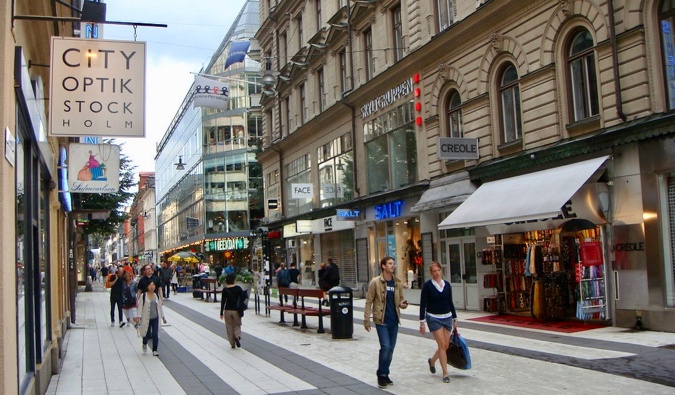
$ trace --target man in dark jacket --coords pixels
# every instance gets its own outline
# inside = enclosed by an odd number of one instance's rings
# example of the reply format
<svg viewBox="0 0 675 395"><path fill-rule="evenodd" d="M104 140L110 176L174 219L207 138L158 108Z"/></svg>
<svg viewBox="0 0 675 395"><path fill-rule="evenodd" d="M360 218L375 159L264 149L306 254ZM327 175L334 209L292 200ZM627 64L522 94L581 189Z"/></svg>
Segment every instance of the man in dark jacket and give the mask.
<svg viewBox="0 0 675 395"><path fill-rule="evenodd" d="M116 305L118 309L120 326L121 327L125 326L125 321L123 320L122 299L124 279L124 270L119 269L116 273L112 278L110 282L111 285L110 290L110 301L111 327L114 327L115 323L114 315L115 307Z"/></svg>

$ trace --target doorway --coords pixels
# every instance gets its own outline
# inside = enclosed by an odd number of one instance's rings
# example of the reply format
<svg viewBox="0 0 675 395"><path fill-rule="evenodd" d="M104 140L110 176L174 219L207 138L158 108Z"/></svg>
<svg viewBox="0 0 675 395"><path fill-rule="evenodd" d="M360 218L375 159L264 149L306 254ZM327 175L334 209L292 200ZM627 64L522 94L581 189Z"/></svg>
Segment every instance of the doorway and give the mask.
<svg viewBox="0 0 675 395"><path fill-rule="evenodd" d="M475 238L463 238L459 239L451 239L443 242L445 255L443 260L444 270L444 278L451 282L454 306L458 309L473 310L478 310L479 306L479 302L477 282L476 251Z"/></svg>

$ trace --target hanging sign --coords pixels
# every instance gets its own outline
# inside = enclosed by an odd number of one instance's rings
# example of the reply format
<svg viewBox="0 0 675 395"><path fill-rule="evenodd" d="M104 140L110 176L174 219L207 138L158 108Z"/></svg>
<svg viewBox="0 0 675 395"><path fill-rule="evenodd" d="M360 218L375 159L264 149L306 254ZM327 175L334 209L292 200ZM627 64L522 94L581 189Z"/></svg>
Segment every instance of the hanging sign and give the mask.
<svg viewBox="0 0 675 395"><path fill-rule="evenodd" d="M68 184L70 193L117 193L119 189L120 146L109 144L90 144L70 143L67 162L68 166Z"/></svg>
<svg viewBox="0 0 675 395"><path fill-rule="evenodd" d="M238 237L234 238L227 238L207 241L204 245L207 252L213 251L217 251L236 250L248 249L249 245L249 239L245 237Z"/></svg>
<svg viewBox="0 0 675 395"><path fill-rule="evenodd" d="M101 40L59 37L52 37L51 52L51 59L49 136L99 136L122 137L145 137L145 96L146 42Z"/></svg>

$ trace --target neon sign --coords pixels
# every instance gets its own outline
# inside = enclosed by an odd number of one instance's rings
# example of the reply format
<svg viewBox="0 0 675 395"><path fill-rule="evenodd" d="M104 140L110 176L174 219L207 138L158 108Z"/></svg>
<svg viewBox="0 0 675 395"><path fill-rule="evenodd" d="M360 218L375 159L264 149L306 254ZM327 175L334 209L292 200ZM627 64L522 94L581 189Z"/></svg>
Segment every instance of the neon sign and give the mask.
<svg viewBox="0 0 675 395"><path fill-rule="evenodd" d="M393 218L401 216L401 211L403 202L399 200L400 201L396 201L375 206L375 219L378 220Z"/></svg>

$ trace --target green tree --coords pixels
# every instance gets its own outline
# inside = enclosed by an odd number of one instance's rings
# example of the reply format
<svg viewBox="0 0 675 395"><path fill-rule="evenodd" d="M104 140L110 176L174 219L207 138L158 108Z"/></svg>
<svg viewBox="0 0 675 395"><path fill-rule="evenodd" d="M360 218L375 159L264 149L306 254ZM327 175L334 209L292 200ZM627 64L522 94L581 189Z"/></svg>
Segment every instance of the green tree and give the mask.
<svg viewBox="0 0 675 395"><path fill-rule="evenodd" d="M121 144L120 155L120 167L119 171L120 187L118 193L98 194L94 193L82 194L82 204L81 208L85 210L109 210L110 214L108 218L104 220L91 220L88 225L83 227L84 235L90 235L95 240L101 240L106 237L117 233L119 227L128 217L124 211L125 204L131 200L135 194L129 190L135 185L133 170L137 167L132 165L128 156L123 153L122 149L124 144ZM104 144L114 144L114 139L105 139Z"/></svg>

